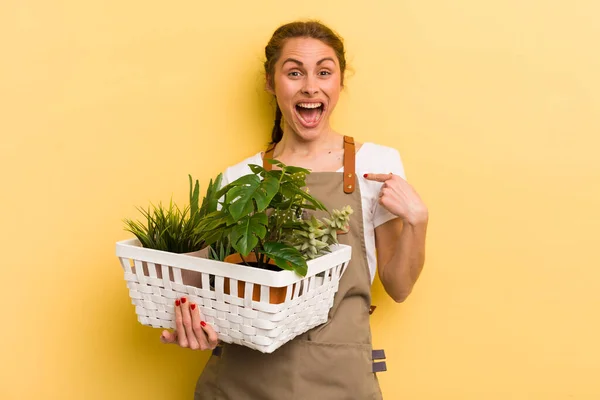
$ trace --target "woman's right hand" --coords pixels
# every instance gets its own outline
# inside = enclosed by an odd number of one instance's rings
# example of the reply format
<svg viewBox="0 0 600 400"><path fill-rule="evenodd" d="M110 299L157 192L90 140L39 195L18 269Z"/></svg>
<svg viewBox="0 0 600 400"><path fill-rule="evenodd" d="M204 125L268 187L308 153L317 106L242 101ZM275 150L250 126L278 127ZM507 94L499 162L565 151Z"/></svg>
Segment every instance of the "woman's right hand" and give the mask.
<svg viewBox="0 0 600 400"><path fill-rule="evenodd" d="M176 328L173 332L166 330L163 331L160 340L166 344L177 344L182 347L197 350L205 350L214 349L218 344L218 337L216 331L204 321L201 320L199 309L196 304L189 302L187 298L183 297L180 299L176 299L175 304L176 324Z"/></svg>

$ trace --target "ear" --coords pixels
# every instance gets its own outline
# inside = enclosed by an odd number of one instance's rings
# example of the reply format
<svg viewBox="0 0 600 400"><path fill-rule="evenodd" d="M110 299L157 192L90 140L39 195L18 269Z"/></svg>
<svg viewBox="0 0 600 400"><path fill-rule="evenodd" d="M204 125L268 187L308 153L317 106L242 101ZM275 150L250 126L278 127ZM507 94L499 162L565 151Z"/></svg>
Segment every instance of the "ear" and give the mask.
<svg viewBox="0 0 600 400"><path fill-rule="evenodd" d="M266 77L265 90L269 93L273 95L275 95L275 91L273 85L271 84L272 80L272 77L268 75Z"/></svg>

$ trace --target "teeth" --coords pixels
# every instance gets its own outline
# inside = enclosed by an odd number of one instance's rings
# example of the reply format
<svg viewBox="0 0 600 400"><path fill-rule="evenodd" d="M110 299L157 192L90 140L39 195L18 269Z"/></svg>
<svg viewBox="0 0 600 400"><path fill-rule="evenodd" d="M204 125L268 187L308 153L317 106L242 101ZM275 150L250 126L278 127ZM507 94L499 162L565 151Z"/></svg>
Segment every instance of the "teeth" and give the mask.
<svg viewBox="0 0 600 400"><path fill-rule="evenodd" d="M299 103L298 106L304 108L311 109L320 107L323 104L321 103Z"/></svg>

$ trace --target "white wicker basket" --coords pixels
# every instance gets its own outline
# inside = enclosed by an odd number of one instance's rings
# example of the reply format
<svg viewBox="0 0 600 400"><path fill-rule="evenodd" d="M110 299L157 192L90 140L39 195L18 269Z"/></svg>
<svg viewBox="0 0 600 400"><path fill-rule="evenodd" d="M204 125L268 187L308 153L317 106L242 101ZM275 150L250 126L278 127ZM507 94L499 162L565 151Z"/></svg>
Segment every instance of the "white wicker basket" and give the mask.
<svg viewBox="0 0 600 400"><path fill-rule="evenodd" d="M185 296L198 305L203 319L216 330L221 341L246 346L268 354L296 336L327 321L328 314L339 286L339 281L346 268L351 257L351 247L344 245L332 245L332 252L308 262L308 273L304 278L291 271L270 271L196 257L143 248L137 239L130 239L116 243L116 253L123 267L132 302L136 307L139 323L153 327L174 328L174 299ZM201 273L201 288L183 284L182 269ZM272 305L269 300L271 287L277 288L286 287L285 302ZM244 292L238 294L238 281L246 281ZM259 286L260 300L256 300L255 284Z"/></svg>

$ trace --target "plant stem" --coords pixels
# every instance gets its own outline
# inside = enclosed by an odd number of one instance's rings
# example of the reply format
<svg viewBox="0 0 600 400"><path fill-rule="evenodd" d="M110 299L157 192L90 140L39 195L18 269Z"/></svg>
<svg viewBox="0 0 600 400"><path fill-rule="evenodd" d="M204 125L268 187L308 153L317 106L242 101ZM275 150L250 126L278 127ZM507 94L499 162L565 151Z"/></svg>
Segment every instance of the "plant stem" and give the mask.
<svg viewBox="0 0 600 400"><path fill-rule="evenodd" d="M265 255L260 253L256 251L254 251L255 253L258 265L259 268L263 268L264 264L264 257ZM264 248L264 244L259 238L259 244L257 248Z"/></svg>

